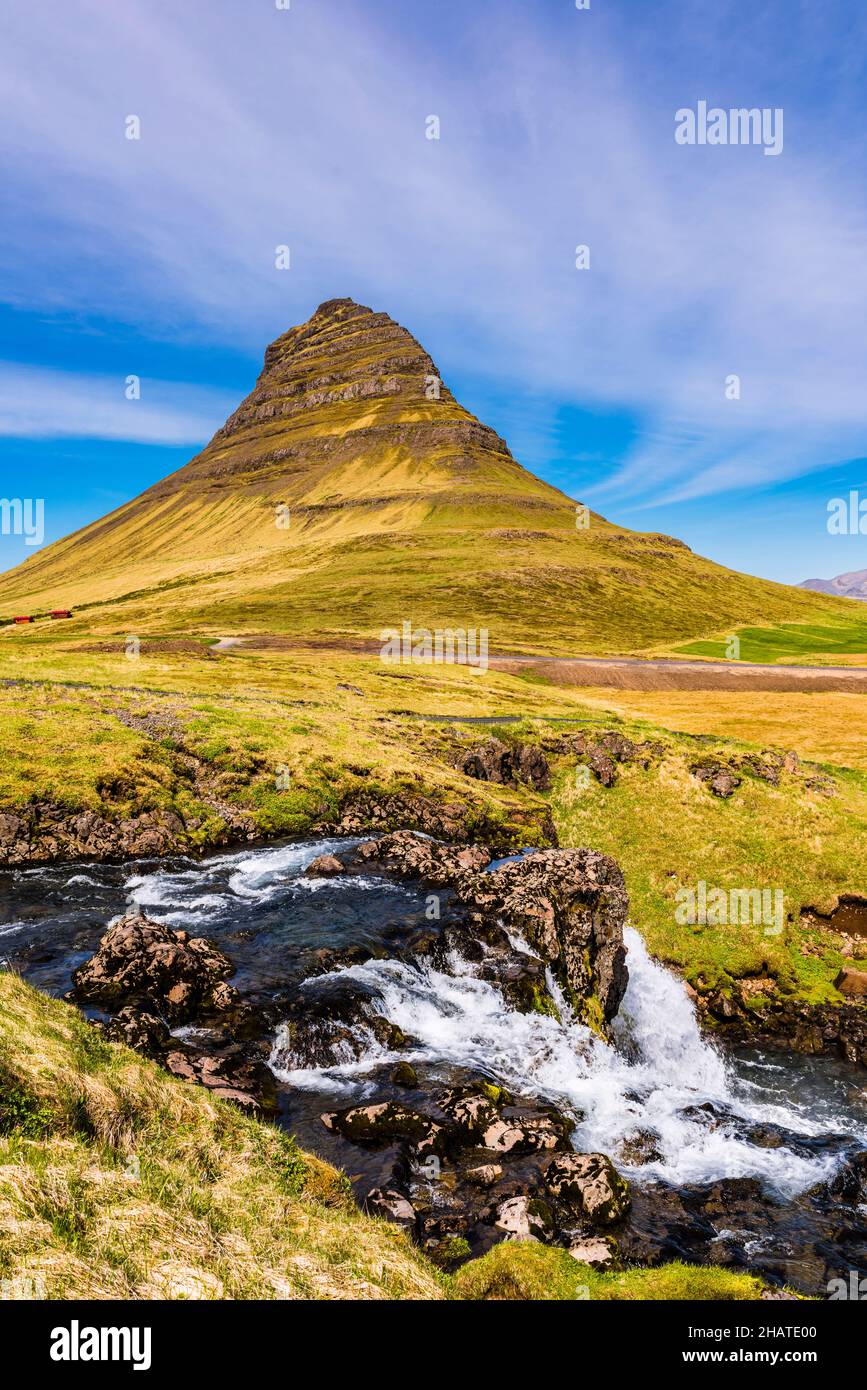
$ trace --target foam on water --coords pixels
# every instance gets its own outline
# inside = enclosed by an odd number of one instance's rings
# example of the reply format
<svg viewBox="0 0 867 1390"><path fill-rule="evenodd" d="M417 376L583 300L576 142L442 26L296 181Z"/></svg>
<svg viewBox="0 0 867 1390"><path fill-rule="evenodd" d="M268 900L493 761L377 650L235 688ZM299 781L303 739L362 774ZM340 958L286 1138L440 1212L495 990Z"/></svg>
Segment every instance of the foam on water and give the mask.
<svg viewBox="0 0 867 1390"><path fill-rule="evenodd" d="M290 884L297 889L315 891L327 885L361 890L377 886L373 881L354 875L309 879L300 877L306 864L316 857L353 846L360 841L342 838L303 844L293 844L265 851L242 851L213 857L204 863L174 871L161 870L129 876L124 885L129 905L139 907L157 919L173 925L192 925L209 914L230 908L233 900L240 898L251 903L264 904L284 893Z"/></svg>
<svg viewBox="0 0 867 1390"><path fill-rule="evenodd" d="M249 853L226 857L212 864L234 863L234 871L229 879L229 887L240 896L259 896L275 887L281 888L287 879L300 874L311 859L324 854L334 853L338 849L346 849L358 844L359 840L329 839L310 845L287 845L271 851Z"/></svg>
<svg viewBox="0 0 867 1390"><path fill-rule="evenodd" d="M662 1158L633 1172L681 1185L737 1176L755 1176L786 1197L828 1177L839 1160L831 1153L797 1152L786 1143L775 1149L756 1146L742 1136L745 1125L773 1122L805 1140L834 1130L867 1139L867 1127L843 1115L815 1115L797 1097L777 1103L759 1086L743 1085L728 1069L721 1054L700 1035L694 1011L680 980L650 958L637 932L627 930L630 982L616 1025L614 1046L609 1046L571 1017L561 998L562 1020L509 1010L497 988L476 977L470 965L454 960L455 974L445 974L424 963L416 968L395 960L373 960L335 973L352 979L374 995L375 1009L418 1043L398 1055L414 1062L476 1069L496 1078L515 1092L546 1098L569 1110L579 1121L573 1138L577 1148L617 1154L620 1144L640 1131L651 1131ZM295 1087L366 1093L365 1075L391 1057L377 1046L360 1059L319 1069L294 1070L279 1032L271 1061L277 1078ZM726 1115L722 1123L697 1108L709 1102Z"/></svg>

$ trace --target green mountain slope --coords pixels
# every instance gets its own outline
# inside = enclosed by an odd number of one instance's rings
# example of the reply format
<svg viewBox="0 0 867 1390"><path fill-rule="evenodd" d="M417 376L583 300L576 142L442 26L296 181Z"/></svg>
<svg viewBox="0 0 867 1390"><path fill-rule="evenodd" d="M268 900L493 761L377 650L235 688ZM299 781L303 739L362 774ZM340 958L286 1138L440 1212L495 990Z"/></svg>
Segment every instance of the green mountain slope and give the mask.
<svg viewBox="0 0 867 1390"><path fill-rule="evenodd" d="M77 620L67 633L241 632L373 638L406 620L425 628L487 627L491 649L562 653L640 651L711 637L748 624L803 622L849 628L865 615L853 602L746 577L700 558L674 538L620 529L593 513L584 527L574 502L518 465L501 438L457 403L422 346L390 318L346 299L329 301L269 346L256 387L201 453L181 469L103 519L37 553L0 580L0 617L73 606Z"/></svg>

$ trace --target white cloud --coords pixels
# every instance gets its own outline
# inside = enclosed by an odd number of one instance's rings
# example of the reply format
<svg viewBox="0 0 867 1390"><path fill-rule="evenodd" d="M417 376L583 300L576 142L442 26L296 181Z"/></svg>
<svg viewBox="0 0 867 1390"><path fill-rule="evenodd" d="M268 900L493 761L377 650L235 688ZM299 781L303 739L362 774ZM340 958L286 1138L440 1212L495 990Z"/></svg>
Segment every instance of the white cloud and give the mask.
<svg viewBox="0 0 867 1390"><path fill-rule="evenodd" d="M308 314L319 299L348 293L402 318L429 344L442 367L512 379L513 392L630 411L644 423L633 454L599 488L650 502L696 496L797 475L863 449L867 428L864 234L867 224L861 137L839 117L859 77L839 32L837 46L804 6L798 20L822 59L828 98L818 107L786 45L795 22L788 2L757 10L748 38L691 0L618 17L484 0L459 22L453 7L378 7L342 4L242 7L219 0L52 1L10 16L0 116L16 133L16 155L6 171L13 229L27 230L26 254L13 259L21 301L117 313L158 331L234 340L252 348ZM786 151L770 161L758 149L677 147L673 112L698 99L786 107ZM726 403L722 384L732 371L743 378L742 399ZM142 141L123 139L123 120L131 112L142 117ZM292 246L293 271L273 269L274 246ZM590 243L592 270L574 270L573 247ZM442 119L441 141L424 140L424 120L432 112ZM126 402L105 407L104 427L121 428ZM159 429L191 429L173 418L179 398Z"/></svg>
<svg viewBox="0 0 867 1390"><path fill-rule="evenodd" d="M0 361L0 435L27 438L61 438L84 437L170 445L197 444L205 442L224 421L236 402L225 394L179 383L142 378L139 399L127 399L124 377L104 377L21 366Z"/></svg>

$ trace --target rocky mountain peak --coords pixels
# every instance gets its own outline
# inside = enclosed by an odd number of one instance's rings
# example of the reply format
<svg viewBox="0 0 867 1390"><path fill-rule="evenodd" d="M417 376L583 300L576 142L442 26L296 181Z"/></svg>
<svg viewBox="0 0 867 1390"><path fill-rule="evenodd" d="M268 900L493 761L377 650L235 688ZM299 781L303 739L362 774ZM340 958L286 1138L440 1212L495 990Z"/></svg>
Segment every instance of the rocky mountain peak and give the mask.
<svg viewBox="0 0 867 1390"><path fill-rule="evenodd" d="M258 446L281 432L300 440L301 431L310 439L338 438L362 428L391 428L405 423L467 416L442 382L435 363L419 342L390 316L344 297L322 302L308 320L279 336L266 349L263 368L252 392L232 414L193 466L210 468L214 451L219 448L223 473L226 444L243 443L243 467L250 467L250 453L263 454Z"/></svg>

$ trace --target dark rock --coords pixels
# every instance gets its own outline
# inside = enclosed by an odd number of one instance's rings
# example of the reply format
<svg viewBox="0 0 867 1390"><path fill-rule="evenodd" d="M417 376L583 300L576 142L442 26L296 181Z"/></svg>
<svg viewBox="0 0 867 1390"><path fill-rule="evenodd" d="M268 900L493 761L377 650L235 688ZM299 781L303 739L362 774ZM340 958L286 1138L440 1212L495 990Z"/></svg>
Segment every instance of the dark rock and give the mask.
<svg viewBox="0 0 867 1390"><path fill-rule="evenodd" d="M102 939L96 954L73 973L74 996L110 1005L126 1000L146 1001L168 1020L178 1023L190 1020L204 1007L212 1005L216 989L233 971L233 965L214 943L153 922L139 914L129 914L112 925ZM223 991L217 997L223 1001L226 997Z"/></svg>
<svg viewBox="0 0 867 1390"><path fill-rule="evenodd" d="M541 792L549 790L551 786L551 775L547 760L540 749L533 745L517 745L514 757L516 781L528 784L535 790Z"/></svg>
<svg viewBox="0 0 867 1390"><path fill-rule="evenodd" d="M435 886L446 886L461 878L463 874L481 871L491 862L490 853L481 845L453 846L426 839L411 831L398 831L384 835L379 840L363 842L356 851L356 858L361 864L377 863L401 878L411 878Z"/></svg>
<svg viewBox="0 0 867 1390"><path fill-rule="evenodd" d="M274 1112L277 1107L277 1095L274 1077L264 1058L255 1048L242 1046L234 1041L219 1047L201 1049L179 1044L165 1053L163 1063L170 1072L180 1079L200 1084L220 1098L230 1101L252 1112Z"/></svg>
<svg viewBox="0 0 867 1390"><path fill-rule="evenodd" d="M664 1155L658 1145L659 1136L651 1131L639 1130L622 1141L617 1156L624 1163L630 1166L636 1167L663 1160Z"/></svg>
<svg viewBox="0 0 867 1390"><path fill-rule="evenodd" d="M769 1124L757 1124L749 1127L745 1132L745 1137L749 1143L759 1148L772 1149L783 1147L786 1141L786 1136L779 1128Z"/></svg>
<svg viewBox="0 0 867 1390"><path fill-rule="evenodd" d="M741 784L741 779L732 768L716 761L711 761L694 765L690 770L695 778L706 785L713 795L725 799L729 798Z"/></svg>
<svg viewBox="0 0 867 1390"><path fill-rule="evenodd" d="M416 1214L412 1205L406 1195L394 1189L373 1188L368 1194L364 1205L369 1214L392 1222L411 1232L416 1226Z"/></svg>
<svg viewBox="0 0 867 1390"><path fill-rule="evenodd" d="M495 1117L481 1133L481 1145L493 1154L523 1155L549 1150L562 1150L568 1148L568 1139L573 1127L572 1122L552 1110L547 1113L519 1116L506 1114Z"/></svg>
<svg viewBox="0 0 867 1390"><path fill-rule="evenodd" d="M392 1052L406 1045L406 1038L401 1029L374 1011L367 996L345 978L324 976L321 989L308 988L285 1009L278 1039L278 1051L281 1067L287 1069L330 1066L354 1058L361 1058L375 1042Z"/></svg>
<svg viewBox="0 0 867 1390"><path fill-rule="evenodd" d="M570 1255L577 1261L597 1270L611 1270L619 1267L618 1250L617 1244L609 1238L596 1235L583 1235L572 1240L568 1247Z"/></svg>
<svg viewBox="0 0 867 1390"><path fill-rule="evenodd" d="M418 1076L414 1067L409 1063L405 1061L400 1061L393 1069L391 1073L391 1080L393 1084L408 1088L414 1088L418 1086Z"/></svg>
<svg viewBox="0 0 867 1390"><path fill-rule="evenodd" d="M168 1025L159 1016L126 1005L105 1025L104 1030L106 1037L113 1041L122 1043L150 1057L159 1057L170 1036Z"/></svg>
<svg viewBox="0 0 867 1390"><path fill-rule="evenodd" d="M840 1004L814 1004L779 993L768 999L751 1005L721 988L700 995L696 1001L701 1021L706 1028L733 1045L755 1045L812 1055L838 1055L853 1063L867 1066L867 1007L860 999Z"/></svg>
<svg viewBox="0 0 867 1390"><path fill-rule="evenodd" d="M490 1188L503 1177L503 1167L499 1164L490 1163L464 1169L463 1176L465 1181L482 1188Z"/></svg>
<svg viewBox="0 0 867 1390"><path fill-rule="evenodd" d="M594 1225L611 1225L621 1221L629 1210L630 1198L628 1185L619 1175L608 1157L602 1154L570 1154L555 1156L548 1168L545 1179L545 1185L555 1205L577 1220L584 1218Z"/></svg>
<svg viewBox="0 0 867 1390"><path fill-rule="evenodd" d="M524 1194L520 1194L507 1199L498 1207L494 1224L500 1231L504 1232L507 1240L548 1240L553 1233L554 1227L554 1219L550 1206L541 1198Z"/></svg>
<svg viewBox="0 0 867 1390"><path fill-rule="evenodd" d="M322 1121L327 1128L362 1146L380 1147L399 1141L409 1141L417 1150L429 1152L441 1146L445 1137L441 1128L429 1117L412 1110L395 1101L388 1101L372 1105L352 1107L343 1111L323 1114Z"/></svg>
<svg viewBox="0 0 867 1390"><path fill-rule="evenodd" d="M342 804L339 822L328 821L315 828L324 832L356 835L365 832L395 832L408 829L454 845L480 841L506 853L514 846L516 835L522 835L523 841L557 844L556 833L549 806L527 806L517 803L508 807L509 823L504 826L502 817L494 818L486 807L465 802L444 802L430 795L403 792L391 794L364 789L350 793Z"/></svg>
<svg viewBox="0 0 867 1390"><path fill-rule="evenodd" d="M467 924L471 934L491 923L499 923L527 941L553 972L580 1016L599 1029L617 1013L628 979L623 933L628 903L622 872L611 858L590 849L536 851L484 875L469 876L457 883L458 898L471 909Z"/></svg>
<svg viewBox="0 0 867 1390"><path fill-rule="evenodd" d="M614 761L602 747L594 747L586 755L586 764L601 785L608 788L614 785L617 779L617 773Z"/></svg>
<svg viewBox="0 0 867 1390"><path fill-rule="evenodd" d="M833 983L840 993L851 998L860 998L867 995L867 972L854 968L852 964L844 961L844 968L840 970Z"/></svg>
<svg viewBox="0 0 867 1390"><path fill-rule="evenodd" d="M495 737L460 754L457 766L459 771L472 778L502 785L528 784L538 791L548 790L551 785L550 768L543 752L537 746L520 744L508 745Z"/></svg>
<svg viewBox="0 0 867 1390"><path fill-rule="evenodd" d="M437 1098L437 1105L451 1121L454 1129L470 1144L482 1143L485 1132L499 1119L505 1095L499 1087L480 1082L466 1086L452 1089L442 1093Z"/></svg>
<svg viewBox="0 0 867 1390"><path fill-rule="evenodd" d="M835 781L829 776L824 774L820 774L815 776L808 778L805 783L806 788L819 794L826 797L833 797L837 794Z"/></svg>

